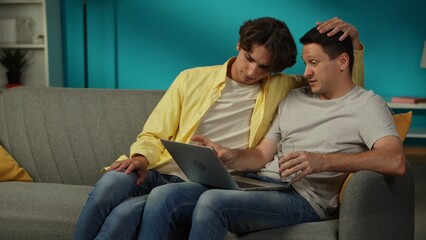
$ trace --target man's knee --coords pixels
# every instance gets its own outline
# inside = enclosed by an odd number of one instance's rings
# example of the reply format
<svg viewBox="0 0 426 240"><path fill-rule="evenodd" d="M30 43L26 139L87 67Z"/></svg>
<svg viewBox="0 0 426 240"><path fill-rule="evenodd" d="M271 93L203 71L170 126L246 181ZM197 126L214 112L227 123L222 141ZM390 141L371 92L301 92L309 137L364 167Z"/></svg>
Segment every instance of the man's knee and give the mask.
<svg viewBox="0 0 426 240"><path fill-rule="evenodd" d="M96 184L95 187L104 187L110 189L116 187L122 187L129 184L134 185L137 178L137 177L135 173L126 174L123 172L111 171L106 173L105 173Z"/></svg>
<svg viewBox="0 0 426 240"><path fill-rule="evenodd" d="M213 189L214 190L210 190L203 193L200 197L197 204L197 209L198 207L202 208L217 209L221 209L223 206L224 201L223 200L224 198L223 193L222 191Z"/></svg>
<svg viewBox="0 0 426 240"><path fill-rule="evenodd" d="M185 211L185 209L194 207L200 195L204 188L200 189L199 184L187 183L170 183L154 188L149 195L149 199L147 204L147 208L151 211L155 213L156 212L164 211L166 213Z"/></svg>
<svg viewBox="0 0 426 240"><path fill-rule="evenodd" d="M152 201L156 202L156 200L163 199L173 198L176 194L175 190L175 186L171 186L177 184L163 184L165 185L158 186L154 188L153 189L151 192L149 197L150 201Z"/></svg>
<svg viewBox="0 0 426 240"><path fill-rule="evenodd" d="M137 177L130 175L132 174L137 175L133 173L128 175L122 172L111 171L104 174L98 182L97 182L89 196L89 198L94 205L98 202L101 204L106 201L109 201L109 199L119 199L118 195L120 194L124 195L120 198L127 198L129 195L129 191L132 191L136 186L135 182Z"/></svg>
<svg viewBox="0 0 426 240"><path fill-rule="evenodd" d="M114 215L117 221L119 219L123 221L137 220L139 223L139 219L143 212L148 195L143 195L138 197L134 197L127 199L114 208L112 215Z"/></svg>

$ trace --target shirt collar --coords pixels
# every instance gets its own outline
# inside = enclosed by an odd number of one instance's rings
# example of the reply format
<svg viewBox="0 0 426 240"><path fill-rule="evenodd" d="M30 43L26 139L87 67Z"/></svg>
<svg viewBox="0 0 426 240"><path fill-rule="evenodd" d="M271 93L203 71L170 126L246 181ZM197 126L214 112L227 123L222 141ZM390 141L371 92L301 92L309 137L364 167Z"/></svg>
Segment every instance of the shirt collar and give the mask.
<svg viewBox="0 0 426 240"><path fill-rule="evenodd" d="M226 81L227 76L228 66L234 62L236 58L237 57L232 57L226 61L222 66L219 71L218 77L216 78L214 83L213 84L213 88L219 88L223 87ZM262 89L266 89L269 85L271 76L267 75L262 81L261 86Z"/></svg>

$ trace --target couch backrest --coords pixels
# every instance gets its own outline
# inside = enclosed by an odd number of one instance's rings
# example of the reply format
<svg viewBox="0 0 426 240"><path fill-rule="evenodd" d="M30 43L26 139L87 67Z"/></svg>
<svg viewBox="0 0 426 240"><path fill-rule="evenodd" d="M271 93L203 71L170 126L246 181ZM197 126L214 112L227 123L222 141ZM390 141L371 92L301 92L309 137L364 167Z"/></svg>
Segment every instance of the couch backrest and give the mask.
<svg viewBox="0 0 426 240"><path fill-rule="evenodd" d="M92 185L101 177L100 169L110 164L122 154L128 154L130 146L142 129L145 121L164 93L164 91L90 89L31 87L19 87L6 90L0 93L0 143L33 178L37 182L45 182Z"/></svg>

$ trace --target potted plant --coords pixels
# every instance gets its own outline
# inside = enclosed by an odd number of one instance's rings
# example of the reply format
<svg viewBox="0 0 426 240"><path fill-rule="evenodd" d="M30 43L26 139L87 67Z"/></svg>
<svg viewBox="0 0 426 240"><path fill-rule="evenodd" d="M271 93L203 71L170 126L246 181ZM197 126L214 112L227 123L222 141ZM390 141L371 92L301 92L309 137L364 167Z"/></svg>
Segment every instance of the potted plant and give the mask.
<svg viewBox="0 0 426 240"><path fill-rule="evenodd" d="M21 73L27 62L26 56L28 52L29 51L23 51L20 49L3 49L1 50L0 51L0 63L5 67L7 71L6 74L8 82L7 88L8 86L8 88L21 85Z"/></svg>

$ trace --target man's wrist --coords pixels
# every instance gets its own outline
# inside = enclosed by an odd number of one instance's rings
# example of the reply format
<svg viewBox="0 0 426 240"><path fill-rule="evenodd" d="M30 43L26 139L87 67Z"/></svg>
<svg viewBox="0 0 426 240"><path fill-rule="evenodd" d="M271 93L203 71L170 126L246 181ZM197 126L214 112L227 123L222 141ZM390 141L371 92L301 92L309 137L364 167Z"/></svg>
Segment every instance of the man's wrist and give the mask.
<svg viewBox="0 0 426 240"><path fill-rule="evenodd" d="M356 50L360 51L363 50L363 46L360 41L359 39L355 39L352 41L353 47L353 49Z"/></svg>

